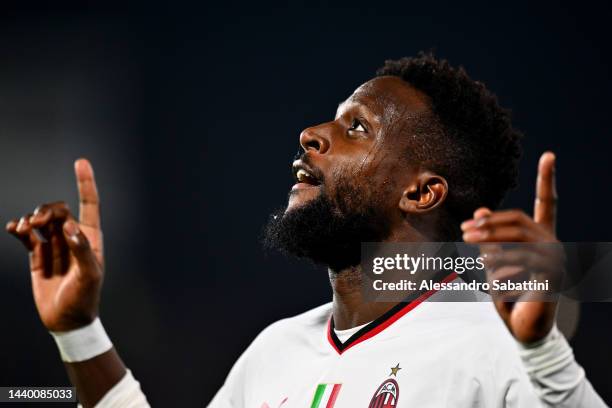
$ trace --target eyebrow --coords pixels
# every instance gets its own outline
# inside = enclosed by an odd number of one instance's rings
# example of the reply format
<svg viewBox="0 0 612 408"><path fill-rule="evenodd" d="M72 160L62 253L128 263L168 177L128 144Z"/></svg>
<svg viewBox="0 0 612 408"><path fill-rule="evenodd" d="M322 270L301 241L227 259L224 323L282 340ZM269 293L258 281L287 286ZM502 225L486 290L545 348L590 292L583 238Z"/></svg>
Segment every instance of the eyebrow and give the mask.
<svg viewBox="0 0 612 408"><path fill-rule="evenodd" d="M347 105L357 105L365 107L369 110L372 110L367 107L367 106L359 97L351 99L353 97L349 97L349 98L345 100L338 103L337 109L339 109L344 106Z"/></svg>
<svg viewBox="0 0 612 408"><path fill-rule="evenodd" d="M338 104L334 117L338 117L339 111L345 106L349 104L355 104L355 102L354 101L348 102L348 100L346 100L339 103ZM364 105L359 104L362 106Z"/></svg>
<svg viewBox="0 0 612 408"><path fill-rule="evenodd" d="M358 109L363 109L369 112L370 114L378 116L378 114L369 104L365 103L363 98L358 96L352 99L351 100L352 96L347 99L348 100L341 101L338 105L336 110L336 114L337 114L339 109L346 105L356 105L357 110Z"/></svg>

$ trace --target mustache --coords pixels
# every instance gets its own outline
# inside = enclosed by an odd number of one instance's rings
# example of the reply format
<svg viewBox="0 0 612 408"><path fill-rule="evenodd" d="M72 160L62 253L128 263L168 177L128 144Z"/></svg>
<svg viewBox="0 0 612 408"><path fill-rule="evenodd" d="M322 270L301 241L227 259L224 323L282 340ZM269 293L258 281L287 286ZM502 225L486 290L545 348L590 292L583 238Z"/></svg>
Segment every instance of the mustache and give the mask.
<svg viewBox="0 0 612 408"><path fill-rule="evenodd" d="M304 153L300 147L296 153L293 158L293 161L295 161L299 159L301 159L303 158L301 157L306 155L305 151Z"/></svg>

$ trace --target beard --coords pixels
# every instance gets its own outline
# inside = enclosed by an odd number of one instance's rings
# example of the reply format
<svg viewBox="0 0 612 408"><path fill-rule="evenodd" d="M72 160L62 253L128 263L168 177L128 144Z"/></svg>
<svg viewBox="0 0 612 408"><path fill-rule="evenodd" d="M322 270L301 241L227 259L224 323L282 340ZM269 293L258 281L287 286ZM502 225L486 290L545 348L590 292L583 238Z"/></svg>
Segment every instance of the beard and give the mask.
<svg viewBox="0 0 612 408"><path fill-rule="evenodd" d="M282 209L272 214L264 232L264 247L274 249L286 254L308 259L317 264L327 265L334 272L359 265L361 260L361 242L379 242L388 238L391 228L389 217L385 215L379 197L383 196L372 191L356 188L347 180L338 180L337 198L333 200L321 184L321 193L315 198L306 203L288 211Z"/></svg>

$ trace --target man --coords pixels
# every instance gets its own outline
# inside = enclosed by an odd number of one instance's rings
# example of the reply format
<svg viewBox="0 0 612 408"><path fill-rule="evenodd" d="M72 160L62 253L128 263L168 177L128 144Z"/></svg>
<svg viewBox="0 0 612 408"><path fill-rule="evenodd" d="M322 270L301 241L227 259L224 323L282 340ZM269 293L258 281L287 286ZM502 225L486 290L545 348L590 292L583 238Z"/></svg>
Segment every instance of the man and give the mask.
<svg viewBox="0 0 612 408"><path fill-rule="evenodd" d="M265 329L238 360L209 407L371 407L465 407L604 406L575 361L568 344L554 327L555 302L494 303L468 303L423 302L440 295L429 291L410 303L369 302L361 293L360 242L422 242L463 240L468 243L501 242L555 242L554 154L544 153L539 165L535 209L533 219L520 211L493 211L516 182L520 132L512 128L509 115L483 85L470 79L464 71L428 55L387 62L375 78L362 85L338 108L335 120L304 130L299 139L304 153L292 164L297 183L291 189L287 208L272 217L266 233L266 245L328 266L334 301L293 318L282 320ZM63 203L48 204L6 226L29 249L35 302L44 325L54 336L83 406L147 406L146 399L110 342L97 318L103 267L103 254L97 191L91 167L84 159L75 164L81 203L78 223Z"/></svg>

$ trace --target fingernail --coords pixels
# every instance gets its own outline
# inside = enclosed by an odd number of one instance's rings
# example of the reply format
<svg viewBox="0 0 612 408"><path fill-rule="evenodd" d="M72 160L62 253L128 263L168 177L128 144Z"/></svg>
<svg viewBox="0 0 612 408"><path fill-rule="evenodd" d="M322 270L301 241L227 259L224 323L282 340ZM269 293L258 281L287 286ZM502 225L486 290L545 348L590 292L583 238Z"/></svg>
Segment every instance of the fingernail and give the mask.
<svg viewBox="0 0 612 408"><path fill-rule="evenodd" d="M484 225L484 224L487 220L488 217L485 216L480 218L475 222L475 227L478 228Z"/></svg>
<svg viewBox="0 0 612 408"><path fill-rule="evenodd" d="M476 229L464 233L463 236L463 240L466 241L470 241L481 240L485 238L486 236L486 231Z"/></svg>
<svg viewBox="0 0 612 408"><path fill-rule="evenodd" d="M472 219L465 221L461 224L460 228L464 231L469 229L475 226L476 221Z"/></svg>
<svg viewBox="0 0 612 408"><path fill-rule="evenodd" d="M78 226L74 221L70 220L65 222L63 226L64 230L71 240L72 240L76 243L78 243L78 236L79 230Z"/></svg>
<svg viewBox="0 0 612 408"><path fill-rule="evenodd" d="M17 232L22 232L23 228L27 221L27 219L26 217L22 217L19 221L19 222L16 228Z"/></svg>

